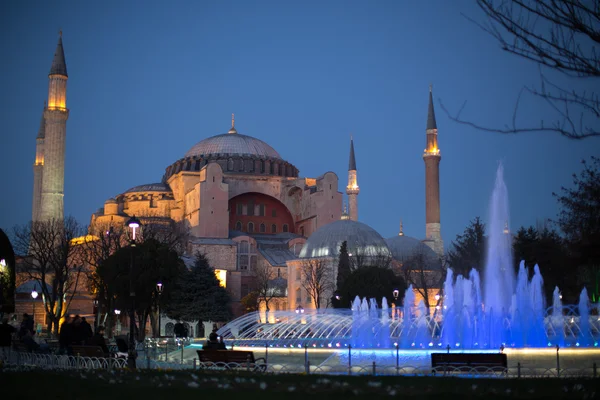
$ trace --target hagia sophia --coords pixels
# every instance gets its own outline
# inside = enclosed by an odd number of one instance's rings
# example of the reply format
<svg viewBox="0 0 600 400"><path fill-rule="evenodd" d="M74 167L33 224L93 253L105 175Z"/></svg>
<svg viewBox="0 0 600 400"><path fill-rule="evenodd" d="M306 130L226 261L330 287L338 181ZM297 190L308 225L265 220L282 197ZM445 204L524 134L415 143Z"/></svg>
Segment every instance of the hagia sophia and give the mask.
<svg viewBox="0 0 600 400"><path fill-rule="evenodd" d="M350 139L348 175L344 194L340 189L339 177L329 170L316 177L302 177L298 167L265 142L242 131L238 132L233 115L227 132L205 138L183 150L181 158L166 167L164 175L152 183L132 184L130 189L122 193L106 193L107 200L91 217L90 224L124 223L133 215L143 221L168 221L183 222L189 228L190 238L187 244L186 258L191 260L197 251L205 253L232 297L234 313L242 313L240 300L253 290L253 269L259 267L272 268L274 279L287 286L274 306L278 309L315 308L312 299L300 285L299 266L304 260L318 258L327 261L335 273L341 243L346 240L351 257L370 257L389 256L397 269L416 251L424 248L432 268L437 268L443 253L440 218L439 167L441 156L431 88L424 134L425 192L425 216L426 238L418 239L404 235L401 227L398 235L386 239L359 219L359 157L355 154L354 139ZM63 218L64 172L66 129L69 112L66 101L68 76L61 34L54 56L49 75L48 97L36 141L33 190L32 221ZM88 305L80 304L77 311L83 313L92 307L90 297Z"/></svg>

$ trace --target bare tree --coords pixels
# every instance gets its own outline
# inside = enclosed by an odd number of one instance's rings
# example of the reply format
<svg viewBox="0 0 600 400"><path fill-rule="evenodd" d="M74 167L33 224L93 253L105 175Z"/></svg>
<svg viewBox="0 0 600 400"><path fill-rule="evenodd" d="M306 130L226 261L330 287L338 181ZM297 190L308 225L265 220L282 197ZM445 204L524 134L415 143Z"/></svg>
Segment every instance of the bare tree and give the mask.
<svg viewBox="0 0 600 400"><path fill-rule="evenodd" d="M537 131L554 132L569 138L578 139L600 135L598 121L600 117L600 100L595 89L599 84L592 80L600 76L600 0L477 0L478 5L488 20L484 23L480 23L468 18L497 40L503 50L538 64L540 68L540 83L538 87L526 86L520 92L514 110L511 123L503 128L485 127L463 119L460 114L465 105L454 115L450 115L442 103L442 107L452 120L486 131L504 133L539 132ZM524 92L542 100L555 112L557 119L553 121L543 121L537 126L519 126L517 119L520 100ZM573 87L556 84L551 71L558 72L573 82ZM581 81L581 86L586 89L575 89L575 81Z"/></svg>
<svg viewBox="0 0 600 400"><path fill-rule="evenodd" d="M88 233L83 239L80 244L82 257L86 265L85 271L88 284L88 289L98 302L97 307L97 315L95 319L97 326L102 320L110 337L112 336L114 303L116 294L115 289L116 276L111 277L101 271L107 259L118 250L127 244L126 236L123 225L112 223L96 223L89 227ZM105 311L104 318L102 318L102 308Z"/></svg>
<svg viewBox="0 0 600 400"><path fill-rule="evenodd" d="M189 228L184 221L177 222L169 219L139 216L139 218L142 224L140 232L140 238L136 239L138 241L143 241L151 239L154 239L163 244L167 245L169 249L176 251L179 256L185 253L189 237Z"/></svg>
<svg viewBox="0 0 600 400"><path fill-rule="evenodd" d="M393 258L390 252L386 249L367 250L362 248L356 248L349 251L349 256L351 267L353 271L359 268L376 266L377 267L387 268L391 266Z"/></svg>
<svg viewBox="0 0 600 400"><path fill-rule="evenodd" d="M270 312L269 303L274 297L278 297L279 292L273 288L273 281L277 276L276 269L265 263L258 262L255 266L252 267L251 272L254 278L257 293L259 301L264 301L266 310Z"/></svg>
<svg viewBox="0 0 600 400"><path fill-rule="evenodd" d="M45 312L49 319L48 330L58 335L59 321L66 313L73 298L80 289L80 281L83 276L83 260L76 240L84 231L74 218L69 217L62 220L54 220L33 222L21 227L15 227L13 233L15 248L19 254L27 255L21 259L23 271L30 279L38 282L44 302Z"/></svg>
<svg viewBox="0 0 600 400"><path fill-rule="evenodd" d="M325 307L330 306L331 296L327 295L334 291L335 285L332 268L325 259L319 258L305 259L301 265L301 284L302 286L312 298L316 309L320 309L322 301L325 299Z"/></svg>
<svg viewBox="0 0 600 400"><path fill-rule="evenodd" d="M440 291L445 277L442 266L442 260L434 259L428 254L428 247L424 244L420 244L413 252L402 264L401 272L407 285L412 285L414 290L423 298L423 302L429 311L431 309L430 296Z"/></svg>

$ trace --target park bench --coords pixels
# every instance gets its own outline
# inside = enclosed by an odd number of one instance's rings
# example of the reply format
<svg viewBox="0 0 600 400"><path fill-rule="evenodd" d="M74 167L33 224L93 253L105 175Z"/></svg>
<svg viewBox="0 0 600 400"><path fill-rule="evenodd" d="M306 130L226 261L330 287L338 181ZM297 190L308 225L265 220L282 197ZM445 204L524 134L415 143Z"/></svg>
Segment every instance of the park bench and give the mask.
<svg viewBox="0 0 600 400"><path fill-rule="evenodd" d="M444 373L449 372L500 372L507 373L508 368L507 363L507 355L503 353L431 353L432 370L433 374L443 371Z"/></svg>
<svg viewBox="0 0 600 400"><path fill-rule="evenodd" d="M198 350L197 352L199 361L203 367L214 367L226 369L244 369L265 372L267 367L266 360L262 358L255 359L253 351L229 350Z"/></svg>

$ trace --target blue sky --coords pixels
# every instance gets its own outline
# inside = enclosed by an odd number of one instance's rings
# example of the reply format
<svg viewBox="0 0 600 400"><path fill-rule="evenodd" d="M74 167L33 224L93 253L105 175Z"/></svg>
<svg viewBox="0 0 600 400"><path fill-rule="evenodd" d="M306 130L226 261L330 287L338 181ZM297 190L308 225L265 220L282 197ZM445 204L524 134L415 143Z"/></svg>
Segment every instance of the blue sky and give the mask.
<svg viewBox="0 0 600 400"><path fill-rule="evenodd" d="M235 112L238 131L269 143L286 159L298 167L302 176L314 177L333 170L340 178L340 191L346 183L350 134L354 136L360 189L359 218L386 237L397 234L400 217L407 235L423 238L425 230L423 154L429 83L433 84L441 153L442 236L448 245L476 215L485 219L498 161L503 161L511 205L511 229L557 215L557 205L551 193L571 183L571 174L580 171L580 159L599 154L600 140L572 141L551 133L504 135L483 132L452 122L440 107L440 100L452 112L468 101L462 117L481 124L500 127L510 122L520 88L538 81L537 66L503 52L495 41L462 15L483 19L473 1L182 1L166 2L134 0L125 2L107 1L2 2L0 6L0 45L4 56L0 68L0 99L2 166L0 177L4 189L0 210L0 228L7 229L30 220L35 139L47 90L47 76L56 45L58 29L62 29L69 76L67 102L71 114L68 122L64 211L85 224L106 199L137 185L160 181L166 167L184 155L197 141L229 130L231 113ZM553 117L550 109L530 99L523 100L518 119L525 124Z"/></svg>

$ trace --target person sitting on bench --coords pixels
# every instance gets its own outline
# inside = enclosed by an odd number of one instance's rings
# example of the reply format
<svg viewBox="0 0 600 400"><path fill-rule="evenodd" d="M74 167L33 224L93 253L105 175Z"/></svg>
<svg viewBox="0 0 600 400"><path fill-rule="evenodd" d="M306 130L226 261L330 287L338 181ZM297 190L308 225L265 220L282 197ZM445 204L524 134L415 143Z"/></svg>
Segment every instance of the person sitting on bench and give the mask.
<svg viewBox="0 0 600 400"><path fill-rule="evenodd" d="M203 349L206 350L226 350L226 348L225 344L221 341L220 341L216 331L213 331L209 336L209 338L207 342L203 345Z"/></svg>
<svg viewBox="0 0 600 400"><path fill-rule="evenodd" d="M104 336L105 330L104 326L98 326L96 330L96 332L93 337L89 339L88 344L92 346L96 346L101 347L106 356L108 356L110 352L106 344L106 342Z"/></svg>

